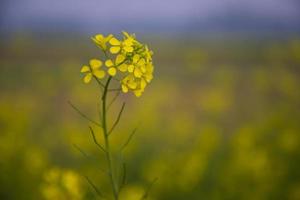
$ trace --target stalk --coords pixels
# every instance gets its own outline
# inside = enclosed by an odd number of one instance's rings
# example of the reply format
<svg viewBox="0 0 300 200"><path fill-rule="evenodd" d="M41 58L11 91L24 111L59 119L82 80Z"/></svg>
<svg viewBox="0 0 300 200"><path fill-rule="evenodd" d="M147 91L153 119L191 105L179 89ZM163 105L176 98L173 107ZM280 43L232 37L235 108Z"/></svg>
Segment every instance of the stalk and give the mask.
<svg viewBox="0 0 300 200"><path fill-rule="evenodd" d="M108 164L108 171L112 188L114 199L114 200L118 200L119 198L118 190L116 181L115 176L114 169L113 171L112 154L110 149L109 136L109 135L107 127L107 112L106 103L107 97L108 87L112 78L110 75L104 87L104 89L102 99L102 124L104 136L105 144L105 151L106 157Z"/></svg>

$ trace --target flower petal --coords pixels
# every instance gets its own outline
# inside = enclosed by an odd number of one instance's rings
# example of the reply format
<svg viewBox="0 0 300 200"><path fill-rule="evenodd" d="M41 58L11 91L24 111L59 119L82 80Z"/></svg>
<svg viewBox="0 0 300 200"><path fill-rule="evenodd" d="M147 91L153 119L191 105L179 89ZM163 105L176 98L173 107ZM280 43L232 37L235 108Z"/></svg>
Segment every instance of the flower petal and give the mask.
<svg viewBox="0 0 300 200"><path fill-rule="evenodd" d="M144 73L148 70L146 70L146 66L144 65L143 64L140 68L143 74Z"/></svg>
<svg viewBox="0 0 300 200"><path fill-rule="evenodd" d="M123 64L119 66L118 65L118 69L122 72L126 72L128 68L128 65L124 64Z"/></svg>
<svg viewBox="0 0 300 200"><path fill-rule="evenodd" d="M126 31L122 31L123 35L128 38L130 38L130 36Z"/></svg>
<svg viewBox="0 0 300 200"><path fill-rule="evenodd" d="M108 68L109 67L113 66L113 63L111 59L107 59L109 60L106 60L105 64Z"/></svg>
<svg viewBox="0 0 300 200"><path fill-rule="evenodd" d="M117 64L115 65L117 65L121 63L125 60L125 56L121 54L117 55L115 63Z"/></svg>
<svg viewBox="0 0 300 200"><path fill-rule="evenodd" d="M123 48L125 51L130 53L133 52L133 47L131 46L124 46Z"/></svg>
<svg viewBox="0 0 300 200"><path fill-rule="evenodd" d="M135 90L134 93L136 97L140 97L141 96L143 91L141 90Z"/></svg>
<svg viewBox="0 0 300 200"><path fill-rule="evenodd" d="M129 81L128 84L127 84L130 89L136 89L137 87L137 82L135 81Z"/></svg>
<svg viewBox="0 0 300 200"><path fill-rule="evenodd" d="M84 83L89 83L91 81L92 75L93 74L89 73L85 75L84 80L83 78Z"/></svg>
<svg viewBox="0 0 300 200"><path fill-rule="evenodd" d="M82 67L80 72L82 73L89 72L90 71L90 67L85 65Z"/></svg>
<svg viewBox="0 0 300 200"><path fill-rule="evenodd" d="M147 83L144 79L141 79L140 86L143 90L146 86L147 84Z"/></svg>
<svg viewBox="0 0 300 200"><path fill-rule="evenodd" d="M119 40L114 37L112 37L109 41L110 44L116 46L121 44Z"/></svg>
<svg viewBox="0 0 300 200"><path fill-rule="evenodd" d="M113 54L115 54L119 52L120 50L120 46L114 46L110 48L110 52Z"/></svg>
<svg viewBox="0 0 300 200"><path fill-rule="evenodd" d="M138 78L140 78L142 75L142 73L140 69L136 67L134 71L134 76Z"/></svg>
<svg viewBox="0 0 300 200"><path fill-rule="evenodd" d="M116 68L112 67L108 69L108 74L112 76L115 76L117 71L116 72Z"/></svg>
<svg viewBox="0 0 300 200"><path fill-rule="evenodd" d="M125 93L129 92L128 91L128 87L126 85L122 84L121 88L122 86L122 91Z"/></svg>
<svg viewBox="0 0 300 200"><path fill-rule="evenodd" d="M138 65L144 65L145 64L145 60L146 59L142 58L138 61Z"/></svg>
<svg viewBox="0 0 300 200"><path fill-rule="evenodd" d="M101 79L105 77L105 71L101 70L97 70L92 73L98 78Z"/></svg>
<svg viewBox="0 0 300 200"><path fill-rule="evenodd" d="M91 59L90 61L90 65L93 71L94 70L100 68L102 65L102 61L101 61L97 59Z"/></svg>
<svg viewBox="0 0 300 200"><path fill-rule="evenodd" d="M95 37L95 39L101 42L103 41L104 37L102 34L97 34Z"/></svg>
<svg viewBox="0 0 300 200"><path fill-rule="evenodd" d="M140 57L138 54L135 54L133 57L133 62L136 63L139 61Z"/></svg>
<svg viewBox="0 0 300 200"><path fill-rule="evenodd" d="M105 38L105 42L107 42L112 38L114 37L112 36L114 35L110 34L106 37Z"/></svg>
<svg viewBox="0 0 300 200"><path fill-rule="evenodd" d="M135 65L129 65L128 68L128 72L132 73L133 72L135 67L133 66Z"/></svg>

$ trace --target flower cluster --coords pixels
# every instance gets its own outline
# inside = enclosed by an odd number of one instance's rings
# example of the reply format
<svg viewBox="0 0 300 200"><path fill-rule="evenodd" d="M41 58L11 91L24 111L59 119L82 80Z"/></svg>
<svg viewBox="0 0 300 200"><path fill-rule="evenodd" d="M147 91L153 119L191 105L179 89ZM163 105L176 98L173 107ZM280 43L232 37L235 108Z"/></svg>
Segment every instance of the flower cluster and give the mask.
<svg viewBox="0 0 300 200"><path fill-rule="evenodd" d="M120 89L125 93L132 91L137 97L141 95L148 83L150 83L153 77L153 71L154 69L152 61L152 56L153 52L149 50L148 46L139 42L136 38L134 34L128 34L127 32L123 32L123 38L121 41L111 34L107 36L103 36L101 33L91 38L96 44L104 53L105 57L105 62L98 59L91 59L89 65L84 65L81 70L82 73L85 73L84 82L89 83L93 77L98 79L102 79L108 76L114 77L115 80L119 80L121 86ZM102 67L103 63L107 67Z"/></svg>

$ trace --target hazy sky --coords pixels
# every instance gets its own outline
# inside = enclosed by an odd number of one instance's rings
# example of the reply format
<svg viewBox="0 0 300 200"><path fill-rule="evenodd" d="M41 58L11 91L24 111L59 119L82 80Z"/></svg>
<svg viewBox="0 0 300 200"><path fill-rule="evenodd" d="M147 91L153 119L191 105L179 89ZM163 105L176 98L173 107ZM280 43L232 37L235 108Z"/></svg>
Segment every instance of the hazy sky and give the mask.
<svg viewBox="0 0 300 200"><path fill-rule="evenodd" d="M300 4L298 0L105 0L107 1L99 0L1 0L1 8L2 28L23 28L35 26L39 27L43 25L59 23L65 23L66 26L73 25L79 27L91 27L97 24L106 25L106 26L124 22L138 26L140 24L151 23L158 26L165 24L171 24L180 26L193 21L204 21L214 18L233 15L234 16L247 16L256 20L274 21L278 20L282 23L296 23L300 25L299 21L300 17Z"/></svg>

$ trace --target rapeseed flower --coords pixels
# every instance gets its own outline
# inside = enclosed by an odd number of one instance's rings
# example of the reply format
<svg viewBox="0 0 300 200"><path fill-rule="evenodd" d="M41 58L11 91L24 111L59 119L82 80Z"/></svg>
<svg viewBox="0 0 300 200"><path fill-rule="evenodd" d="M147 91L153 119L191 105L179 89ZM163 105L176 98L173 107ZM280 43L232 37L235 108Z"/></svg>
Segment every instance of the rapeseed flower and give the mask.
<svg viewBox="0 0 300 200"><path fill-rule="evenodd" d="M85 65L81 68L81 72L86 74L85 75L83 80L85 83L89 83L94 75L96 77L100 79L101 79L105 77L105 71L103 70L101 70L102 62L101 60L95 59L91 59L89 63L91 65L89 66Z"/></svg>

